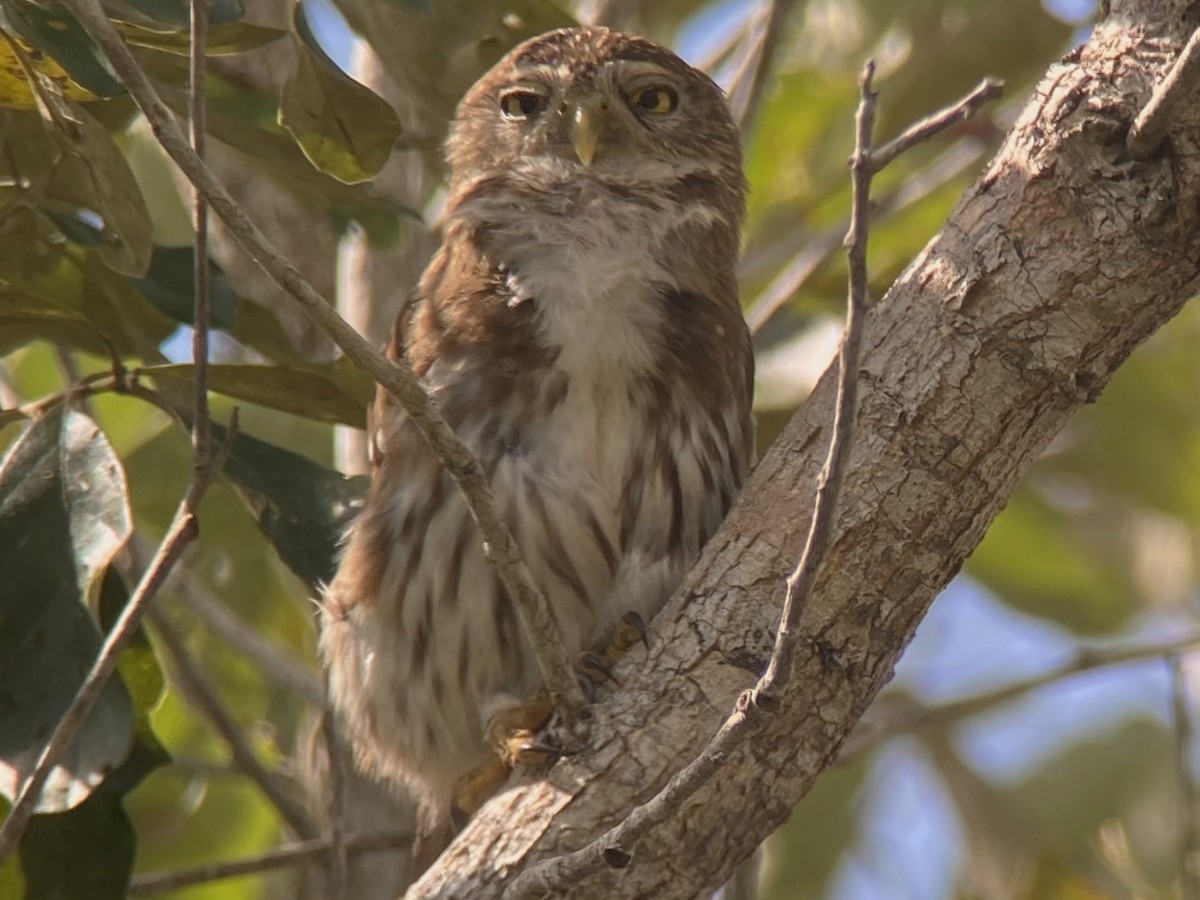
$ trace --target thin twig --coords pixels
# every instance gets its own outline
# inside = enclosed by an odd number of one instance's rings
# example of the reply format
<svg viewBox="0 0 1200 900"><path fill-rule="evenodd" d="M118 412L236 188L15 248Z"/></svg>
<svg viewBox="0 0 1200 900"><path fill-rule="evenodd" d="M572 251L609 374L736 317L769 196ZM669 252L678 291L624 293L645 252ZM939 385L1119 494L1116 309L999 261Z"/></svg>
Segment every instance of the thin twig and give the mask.
<svg viewBox="0 0 1200 900"><path fill-rule="evenodd" d="M961 99L908 128L900 135L871 152L870 165L875 175L902 154L917 144L923 142L954 124L971 118L983 105L1000 96L1004 88L1004 81L988 76L982 80L979 85Z"/></svg>
<svg viewBox="0 0 1200 900"><path fill-rule="evenodd" d="M228 746L235 767L253 780L295 833L305 839L316 838L318 831L302 808L277 782L275 776L262 765L243 734L242 729L225 708L217 694L187 650L180 634L167 617L158 609L150 609L149 618L171 661L184 695L201 711Z"/></svg>
<svg viewBox="0 0 1200 900"><path fill-rule="evenodd" d="M430 403L418 380L407 366L395 364L365 341L271 244L190 148L171 114L95 0L63 0L100 49L145 116L159 142L209 204L238 242L357 366L372 376L389 394L396 398L460 489L485 541L485 548L506 590L513 597L545 682L567 722L573 721L585 701L575 677L571 661L556 630L546 599L536 587L510 531L500 515L486 479L476 459Z"/></svg>
<svg viewBox="0 0 1200 900"><path fill-rule="evenodd" d="M1192 34L1166 76L1156 86L1149 101L1136 118L1127 135L1126 144L1129 153L1135 160L1144 161L1154 155L1163 141L1170 126L1178 117L1177 113L1183 105L1193 102L1196 89L1200 82L1200 28Z"/></svg>
<svg viewBox="0 0 1200 900"><path fill-rule="evenodd" d="M318 708L325 702L320 680L316 673L281 647L259 635L250 624L223 602L215 598L191 579L181 579L174 589L186 610L200 620L214 633L249 660L265 675Z"/></svg>
<svg viewBox="0 0 1200 900"><path fill-rule="evenodd" d="M753 334L757 334L776 313L782 308L840 247L849 223L846 219L822 231L808 241L780 270L747 311L746 318ZM878 222L922 200L965 170L984 153L984 145L977 138L959 140L919 172L908 178L897 188L874 203L872 209L872 222Z"/></svg>
<svg viewBox="0 0 1200 900"><path fill-rule="evenodd" d="M326 676L325 686L326 700L321 721L322 738L327 756L329 788L328 832L329 852L327 858L327 880L325 894L330 900L344 900L347 896L347 848L345 832L345 773L342 749L339 742L333 710L329 700L328 676Z"/></svg>
<svg viewBox="0 0 1200 900"><path fill-rule="evenodd" d="M635 843L652 829L668 819L722 768L730 753L758 731L769 713L779 708L779 695L790 679L800 617L827 546L833 525L838 497L853 442L857 395L857 378L867 300L866 250L871 173L870 145L875 115L876 95L871 91L874 63L870 60L863 69L852 170L853 196L851 226L846 239L850 265L846 329L841 348L836 408L828 454L818 482L810 531L799 562L788 580L783 613L769 667L753 688L741 693L730 715L700 755L675 775L655 797L631 811L624 821L579 850L539 863L519 875L504 893L506 900L551 896L607 868L622 868L630 863Z"/></svg>
<svg viewBox="0 0 1200 900"><path fill-rule="evenodd" d="M1200 878L1196 868L1197 852L1200 848L1200 824L1197 820L1197 794L1195 780L1192 773L1191 752L1194 745L1193 725L1189 710L1186 677L1181 656L1177 651L1167 657L1171 675L1176 774L1181 810L1181 823L1179 843L1180 891L1182 900L1198 900L1200 896Z"/></svg>
<svg viewBox="0 0 1200 900"><path fill-rule="evenodd" d="M761 27L751 31L755 42L731 81L730 94L732 110L740 131L744 135L748 134L753 128L760 110L767 77L773 68L779 41L785 22L795 5L795 0L768 0L760 17Z"/></svg>
<svg viewBox="0 0 1200 900"><path fill-rule="evenodd" d="M1162 658L1200 645L1200 631L1190 631L1177 637L1151 643L1113 646L1081 647L1068 660L1044 672L984 692L934 705L913 706L901 699L898 711L881 714L882 721L865 721L846 740L839 754L839 761L847 760L876 746L891 737L981 714L1037 690L1092 670ZM885 709L889 702L884 700L882 705Z"/></svg>
<svg viewBox="0 0 1200 900"><path fill-rule="evenodd" d="M319 860L329 853L330 840L321 838L284 846L253 857L210 864L189 869L145 873L134 877L129 890L129 896L145 896L244 875L257 874ZM414 837L410 830L349 836L344 841L348 856L352 858L369 853L393 850L408 846Z"/></svg>
<svg viewBox="0 0 1200 900"><path fill-rule="evenodd" d="M211 438L207 398L208 382L210 310L210 298L208 272L208 237L207 204L200 192L193 187L192 195L194 286L193 333L192 348L194 383L192 434L192 465L194 471L206 471L211 464ZM205 155L206 106L205 102L206 50L208 15L208 0L190 0L190 38L189 49L188 120L190 145L197 158L203 162Z"/></svg>

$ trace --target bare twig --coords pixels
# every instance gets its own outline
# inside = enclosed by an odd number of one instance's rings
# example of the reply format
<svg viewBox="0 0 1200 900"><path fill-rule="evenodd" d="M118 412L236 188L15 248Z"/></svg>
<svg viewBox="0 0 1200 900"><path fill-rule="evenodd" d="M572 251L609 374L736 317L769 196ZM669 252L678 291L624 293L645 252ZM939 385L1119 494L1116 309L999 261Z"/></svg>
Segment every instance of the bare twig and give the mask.
<svg viewBox="0 0 1200 900"><path fill-rule="evenodd" d="M732 80L729 93L732 110L740 131L744 135L748 134L754 127L761 104L767 77L773 67L779 40L785 22L795 5L795 0L767 0L759 19L761 26L751 30L753 46L748 50Z"/></svg>
<svg viewBox="0 0 1200 900"><path fill-rule="evenodd" d="M1200 874L1196 869L1197 853L1200 848L1200 824L1197 820L1197 802L1195 778L1192 773L1191 752L1194 745L1193 725L1188 702L1186 677L1181 656L1177 651L1167 657L1171 675L1176 777L1178 782L1181 823L1179 843L1180 889L1182 900L1197 900L1200 896Z"/></svg>
<svg viewBox="0 0 1200 900"><path fill-rule="evenodd" d="M233 877L256 874L318 860L329 854L330 840L321 838L284 846L253 857L216 863L188 869L145 873L134 877L130 887L129 896L146 896ZM347 854L352 858L368 853L394 850L408 846L413 838L412 831L404 831L348 836L344 841Z"/></svg>
<svg viewBox="0 0 1200 900"><path fill-rule="evenodd" d="M1190 631L1176 637L1154 643L1079 648L1070 659L1046 671L988 691L934 705L914 706L902 700L898 711L881 715L882 721L865 721L845 740L838 759L845 760L874 747L891 737L980 714L1039 689L1092 670L1162 658L1200 645L1200 631ZM888 701L884 700L881 706L886 708Z"/></svg>
<svg viewBox="0 0 1200 900"><path fill-rule="evenodd" d="M194 305L192 346L194 385L192 432L192 464L194 472L206 471L211 464L211 435L209 425L207 389L208 380L210 308L208 269L208 237L207 204L200 192L193 187L192 208L194 235L193 257L194 267ZM190 145L197 158L203 162L205 155L206 106L205 95L208 0L190 0L189 93L188 121Z"/></svg>
<svg viewBox="0 0 1200 900"><path fill-rule="evenodd" d="M753 334L757 334L766 324L836 252L849 225L847 218L814 236L793 256L761 293L747 311L746 318ZM873 204L871 222L878 222L922 200L963 172L983 154L985 147L977 138L959 140L919 172Z"/></svg>
<svg viewBox="0 0 1200 900"><path fill-rule="evenodd" d="M917 144L927 140L955 123L969 119L986 103L1000 96L1004 87L1004 81L989 77L983 79L977 87L961 99L906 129L903 133L872 152L870 162L872 170L876 174L902 154Z"/></svg>
<svg viewBox="0 0 1200 900"><path fill-rule="evenodd" d="M228 746L235 766L254 781L296 834L305 839L315 838L319 833L302 808L277 782L274 775L265 769L244 736L241 728L226 709L186 648L182 638L171 621L156 608L149 611L149 618L170 659L185 696L197 706Z"/></svg>
<svg viewBox="0 0 1200 900"><path fill-rule="evenodd" d="M259 635L250 624L228 606L212 596L191 579L182 580L174 589L188 612L198 618L212 631L232 647L251 661L262 673L316 707L323 706L324 697L320 681L316 673L281 647Z"/></svg>
<svg viewBox="0 0 1200 900"><path fill-rule="evenodd" d="M585 702L575 677L572 664L558 634L545 599L534 583L510 531L500 515L483 472L474 457L432 405L409 367L395 364L365 341L270 243L208 169L189 148L175 120L95 0L63 0L100 49L145 116L161 145L202 195L239 243L358 367L367 372L398 401L458 485L485 540L485 549L507 591L513 597L548 689L569 722Z"/></svg>
<svg viewBox="0 0 1200 900"><path fill-rule="evenodd" d="M732 712L700 755L675 775L653 799L634 809L624 821L581 849L535 865L518 876L504 894L506 900L552 895L606 868L622 868L630 862L635 843L645 834L668 819L723 766L729 754L757 731L768 714L779 707L779 695L788 683L801 614L832 532L837 502L852 446L857 405L857 375L867 303L866 242L871 178L870 145L875 115L876 96L871 89L875 63L869 61L863 70L852 170L853 199L851 225L846 241L850 263L847 320L840 355L837 404L827 458L819 477L811 525L799 563L789 578L782 617L768 669L753 688L741 693Z"/></svg>
<svg viewBox="0 0 1200 900"><path fill-rule="evenodd" d="M1155 88L1149 101L1136 118L1127 135L1126 144L1128 151L1134 159L1143 161L1149 159L1159 148L1171 123L1177 119L1177 113L1181 106L1194 101L1194 95L1200 80L1200 29L1196 29L1191 36L1170 70Z"/></svg>
<svg viewBox="0 0 1200 900"><path fill-rule="evenodd" d="M347 848L345 832L345 773L342 749L338 739L333 710L327 699L322 715L321 724L322 737L328 761L329 785L328 835L329 851L327 858L327 879L325 895L331 900L345 900L347 893ZM328 699L328 677L326 677L325 692Z"/></svg>

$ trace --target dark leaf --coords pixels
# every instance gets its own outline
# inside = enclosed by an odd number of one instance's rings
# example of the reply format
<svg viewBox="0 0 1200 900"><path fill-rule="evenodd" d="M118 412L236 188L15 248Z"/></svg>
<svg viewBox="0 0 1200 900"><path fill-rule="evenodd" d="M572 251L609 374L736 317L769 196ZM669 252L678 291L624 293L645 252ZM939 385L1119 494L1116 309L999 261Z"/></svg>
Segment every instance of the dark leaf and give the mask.
<svg viewBox="0 0 1200 900"><path fill-rule="evenodd" d="M0 788L8 797L29 770L96 657L102 639L84 604L111 560L129 537L131 525L124 474L120 462L102 432L89 417L69 407L57 407L27 428L0 463L0 570L6 573L0 584L0 740ZM130 698L119 680L109 681L75 741L68 749L44 791L38 810L57 811L79 804L128 755L134 730Z"/></svg>
<svg viewBox="0 0 1200 900"><path fill-rule="evenodd" d="M286 565L311 587L328 581L333 577L342 534L359 510L366 487L366 476L350 477L320 465L305 457L241 433L235 439L222 473L236 488L256 517L260 526ZM223 441L226 430L214 424L214 441Z"/></svg>
<svg viewBox="0 0 1200 900"><path fill-rule="evenodd" d="M192 247L169 247L155 246L145 277L134 279L134 285L157 309L178 322L192 325L194 314L194 252ZM221 269L209 258L208 265L210 308L210 322L213 327L224 329L233 325L237 306L237 296L232 285Z"/></svg>
<svg viewBox="0 0 1200 900"><path fill-rule="evenodd" d="M118 796L108 791L98 791L80 805L68 811L34 817L21 841L19 855L26 885L25 900L70 900L75 897L90 900L122 900L127 896L136 848L135 834Z"/></svg>

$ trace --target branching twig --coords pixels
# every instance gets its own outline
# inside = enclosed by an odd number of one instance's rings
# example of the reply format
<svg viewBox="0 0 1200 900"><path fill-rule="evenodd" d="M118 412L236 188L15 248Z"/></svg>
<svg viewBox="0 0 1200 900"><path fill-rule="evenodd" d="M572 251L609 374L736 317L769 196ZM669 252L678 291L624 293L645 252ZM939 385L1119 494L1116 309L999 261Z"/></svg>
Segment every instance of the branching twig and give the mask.
<svg viewBox="0 0 1200 900"><path fill-rule="evenodd" d="M150 620L170 659L184 693L201 711L228 746L236 768L253 780L296 834L305 839L316 838L318 831L304 811L277 782L274 775L266 770L260 762L244 736L239 726L222 704L214 689L207 681L187 650L179 633L166 616L156 609L149 611Z"/></svg>
<svg viewBox="0 0 1200 900"><path fill-rule="evenodd" d="M1194 96L1200 81L1200 29L1196 29L1191 36L1170 70L1155 88L1150 99L1136 118L1127 135L1126 144L1128 151L1134 159L1143 161L1149 159L1158 149L1165 137L1170 124L1178 118L1177 113L1182 105L1195 101Z"/></svg>
<svg viewBox="0 0 1200 900"><path fill-rule="evenodd" d="M315 839L281 847L254 857L210 864L190 869L146 873L132 878L129 896L143 896L165 892L228 878L264 872L319 860L328 854L331 842L326 839ZM344 841L348 857L355 857L368 853L392 850L408 846L413 840L412 831L405 831L349 836Z"/></svg>
<svg viewBox="0 0 1200 900"><path fill-rule="evenodd" d="M1192 773L1191 752L1194 744L1192 720L1189 710L1185 672L1180 654L1175 652L1168 656L1172 688L1172 705L1175 746L1175 764L1181 810L1179 848L1180 878L1180 893L1183 900L1197 900L1200 896L1200 881L1196 867L1196 855L1200 847L1200 824L1197 820L1197 803L1195 779Z"/></svg>
<svg viewBox="0 0 1200 900"><path fill-rule="evenodd" d="M327 879L325 895L331 900L345 900L347 887L347 846L345 832L345 782L344 755L338 739L333 709L329 702L328 676L326 678L325 689L326 701L321 720L322 737L328 762L329 802L328 816L329 822L328 836L329 848L327 859Z"/></svg>
<svg viewBox="0 0 1200 900"><path fill-rule="evenodd" d="M872 172L876 174L902 154L917 144L927 140L955 123L969 119L986 103L1000 96L1004 87L1004 81L987 76L975 89L955 103L914 124L897 137L871 152L870 164Z"/></svg>
<svg viewBox="0 0 1200 900"><path fill-rule="evenodd" d="M780 705L778 696L788 681L800 617L832 531L838 493L843 482L853 440L857 395L857 374L867 302L866 242L871 177L870 145L875 113L875 94L870 89L875 65L869 61L863 71L852 171L853 199L851 226L846 242L850 259L850 279L846 329L841 348L837 402L828 455L818 481L811 527L799 563L789 578L782 617L768 669L753 688L741 693L731 714L699 756L676 774L654 798L633 810L625 820L580 850L540 863L519 875L503 896L511 899L553 895L606 867L621 868L629 864L636 840L669 818L722 767L728 755L755 732L766 716Z"/></svg>
<svg viewBox="0 0 1200 900"><path fill-rule="evenodd" d="M1200 645L1200 631L1191 631L1177 637L1153 643L1079 648L1070 659L1046 671L988 691L934 705L912 707L902 700L898 711L881 715L882 721L863 720L860 728L851 733L842 747L838 760L845 760L874 747L891 737L915 731L928 726L952 722L983 713L1034 691L1095 669L1162 658ZM880 706L887 707L886 699Z"/></svg>
<svg viewBox="0 0 1200 900"><path fill-rule="evenodd" d="M780 271L745 314L752 333L757 334L771 317L775 315L837 249L848 226L848 221L842 221L809 240ZM872 169L876 173L903 151L972 114L985 102L998 96L1004 84L994 79L986 79L967 96L914 126L872 154ZM983 153L977 141L969 145L958 142L927 167L933 177L908 181L876 203L872 211L872 221L916 203L959 174Z"/></svg>
<svg viewBox="0 0 1200 900"><path fill-rule="evenodd" d="M246 657L265 675L316 707L323 706L324 697L320 681L315 672L280 647L262 637L238 614L196 584L193 579L181 580L174 590L183 602L183 607L234 649Z"/></svg>
<svg viewBox="0 0 1200 900"><path fill-rule="evenodd" d="M175 120L95 0L63 0L100 49L145 116L160 144L211 206L237 241L357 366L371 375L388 393L395 397L458 485L484 537L486 549L506 590L514 599L546 684L569 722L585 702L570 660L558 635L546 601L534 583L510 531L500 515L483 472L474 457L431 404L410 368L394 364L365 341L269 242L200 159L190 150Z"/></svg>

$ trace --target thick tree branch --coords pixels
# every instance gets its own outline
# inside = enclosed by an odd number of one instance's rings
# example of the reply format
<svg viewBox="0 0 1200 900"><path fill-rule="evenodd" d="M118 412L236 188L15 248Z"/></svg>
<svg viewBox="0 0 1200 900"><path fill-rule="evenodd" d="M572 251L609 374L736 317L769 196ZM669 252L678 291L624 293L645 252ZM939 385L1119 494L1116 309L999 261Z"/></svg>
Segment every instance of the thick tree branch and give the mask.
<svg viewBox="0 0 1200 900"><path fill-rule="evenodd" d="M1200 2L1124 0L1078 52L1051 68L999 153L935 237L869 316L860 373L862 395L856 443L826 561L801 621L794 676L767 728L727 757L721 777L700 790L674 818L642 837L624 869L605 869L566 890L571 897L693 898L722 882L804 795L883 684L933 598L958 570L1027 468L1074 412L1095 398L1134 347L1170 318L1200 287L1200 106L1184 108L1172 124L1174 155L1139 164L1125 153L1125 132L1199 19ZM756 470L731 515L667 609L653 622L649 653L636 651L617 668L622 686L594 706L592 747L540 777L512 786L488 804L406 896L496 898L528 866L584 846L656 791L705 744L747 682L764 669L779 616L778 590L802 541L812 507L812 484L831 426L835 379L829 373Z"/></svg>

